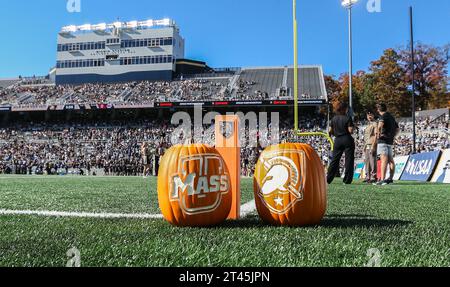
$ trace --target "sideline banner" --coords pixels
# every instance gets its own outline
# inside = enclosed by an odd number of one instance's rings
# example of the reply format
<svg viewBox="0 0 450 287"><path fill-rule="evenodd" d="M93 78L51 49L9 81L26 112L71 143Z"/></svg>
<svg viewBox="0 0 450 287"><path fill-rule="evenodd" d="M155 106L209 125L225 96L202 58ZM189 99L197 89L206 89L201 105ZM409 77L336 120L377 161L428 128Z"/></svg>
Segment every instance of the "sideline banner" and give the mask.
<svg viewBox="0 0 450 287"><path fill-rule="evenodd" d="M450 149L442 151L442 155L441 158L434 173L434 175L432 179L432 182L439 183L450 183Z"/></svg>
<svg viewBox="0 0 450 287"><path fill-rule="evenodd" d="M424 153L421 154L411 155L407 163L404 171L401 177L401 180L408 181L420 181L424 182L429 181L434 171L441 153L439 150L434 152Z"/></svg>
<svg viewBox="0 0 450 287"><path fill-rule="evenodd" d="M363 162L357 161L359 162L356 162L355 168L354 179L357 180L361 178L364 168L365 165L364 162Z"/></svg>
<svg viewBox="0 0 450 287"><path fill-rule="evenodd" d="M397 181L398 180L400 180L409 158L409 156L400 156L395 158L394 157L395 167L395 172L394 177L393 179Z"/></svg>

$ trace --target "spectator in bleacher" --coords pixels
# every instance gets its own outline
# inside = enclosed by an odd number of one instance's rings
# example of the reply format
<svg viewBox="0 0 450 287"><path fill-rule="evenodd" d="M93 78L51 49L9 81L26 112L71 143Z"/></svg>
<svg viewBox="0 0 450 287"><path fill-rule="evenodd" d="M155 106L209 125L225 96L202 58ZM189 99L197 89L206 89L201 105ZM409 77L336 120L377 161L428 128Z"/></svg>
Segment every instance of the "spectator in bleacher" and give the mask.
<svg viewBox="0 0 450 287"><path fill-rule="evenodd" d="M378 125L375 119L375 115L373 111L369 110L367 113L368 126L366 128L364 132L364 145L365 167L365 173L366 177L364 183L373 183L377 182L377 137L376 139Z"/></svg>

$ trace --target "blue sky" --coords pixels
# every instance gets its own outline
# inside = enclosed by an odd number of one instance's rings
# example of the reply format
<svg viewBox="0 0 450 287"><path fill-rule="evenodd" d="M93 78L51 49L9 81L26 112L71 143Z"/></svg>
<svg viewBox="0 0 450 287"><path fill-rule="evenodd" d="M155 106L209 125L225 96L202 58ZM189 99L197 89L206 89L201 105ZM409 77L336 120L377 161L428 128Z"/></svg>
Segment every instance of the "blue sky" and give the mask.
<svg viewBox="0 0 450 287"><path fill-rule="evenodd" d="M186 57L206 61L211 67L289 65L293 62L292 49L292 7L291 0L126 0L81 0L81 13L69 13L66 8L67 0L28 0L14 1L0 0L0 33L1 37L0 54L0 78L35 75L45 75L55 62L56 52L56 35L62 26L73 24L79 25L89 23L113 22L119 17L123 21L133 20L158 19L169 17L176 20L186 41ZM409 42L408 6L412 4L415 8L415 18L416 40L435 45L443 45L450 42L450 0L381 0L381 13L369 13L366 8L367 0L361 0L354 9L354 60L355 70L367 69L371 61L379 57L385 48L402 46ZM298 0L298 15L300 34L300 64L322 64L326 73L338 75L347 70L347 14L340 4L340 0Z"/></svg>

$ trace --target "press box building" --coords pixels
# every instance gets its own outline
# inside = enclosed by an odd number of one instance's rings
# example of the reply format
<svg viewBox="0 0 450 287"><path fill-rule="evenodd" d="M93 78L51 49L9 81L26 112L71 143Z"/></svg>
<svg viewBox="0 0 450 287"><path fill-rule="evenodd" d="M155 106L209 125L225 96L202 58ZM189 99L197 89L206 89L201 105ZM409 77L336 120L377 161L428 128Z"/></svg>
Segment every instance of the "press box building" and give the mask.
<svg viewBox="0 0 450 287"><path fill-rule="evenodd" d="M95 25L69 26L63 27L58 35L57 46L57 57L55 81L57 85L66 84L78 84L98 82L119 82L149 80L171 80L176 69L176 61L184 58L185 48L185 40L181 37L179 29L172 20L168 19L157 20L105 23Z"/></svg>

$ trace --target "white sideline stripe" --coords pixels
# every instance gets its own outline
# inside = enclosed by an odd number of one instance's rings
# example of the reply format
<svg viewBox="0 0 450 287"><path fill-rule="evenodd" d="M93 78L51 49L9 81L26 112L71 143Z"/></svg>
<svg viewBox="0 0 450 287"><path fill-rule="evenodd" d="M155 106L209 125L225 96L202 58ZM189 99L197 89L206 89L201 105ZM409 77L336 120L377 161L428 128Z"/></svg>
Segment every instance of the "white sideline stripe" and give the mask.
<svg viewBox="0 0 450 287"><path fill-rule="evenodd" d="M242 218L246 217L252 213L256 210L256 207L255 200L253 200L241 206L241 216Z"/></svg>
<svg viewBox="0 0 450 287"><path fill-rule="evenodd" d="M62 217L85 218L89 218L112 219L163 219L162 215L146 214L137 214L103 213L95 213L73 212L46 211L21 210L6 210L0 209L0 215L30 215L48 217Z"/></svg>
<svg viewBox="0 0 450 287"><path fill-rule="evenodd" d="M6 216L7 215L26 215L31 216L54 217L60 217L83 218L113 219L163 219L163 216L160 214L134 214L112 213L98 213L76 212L43 211L23 210L10 210L0 209L0 215ZM241 206L241 217L243 218L247 216L257 209L254 200Z"/></svg>

